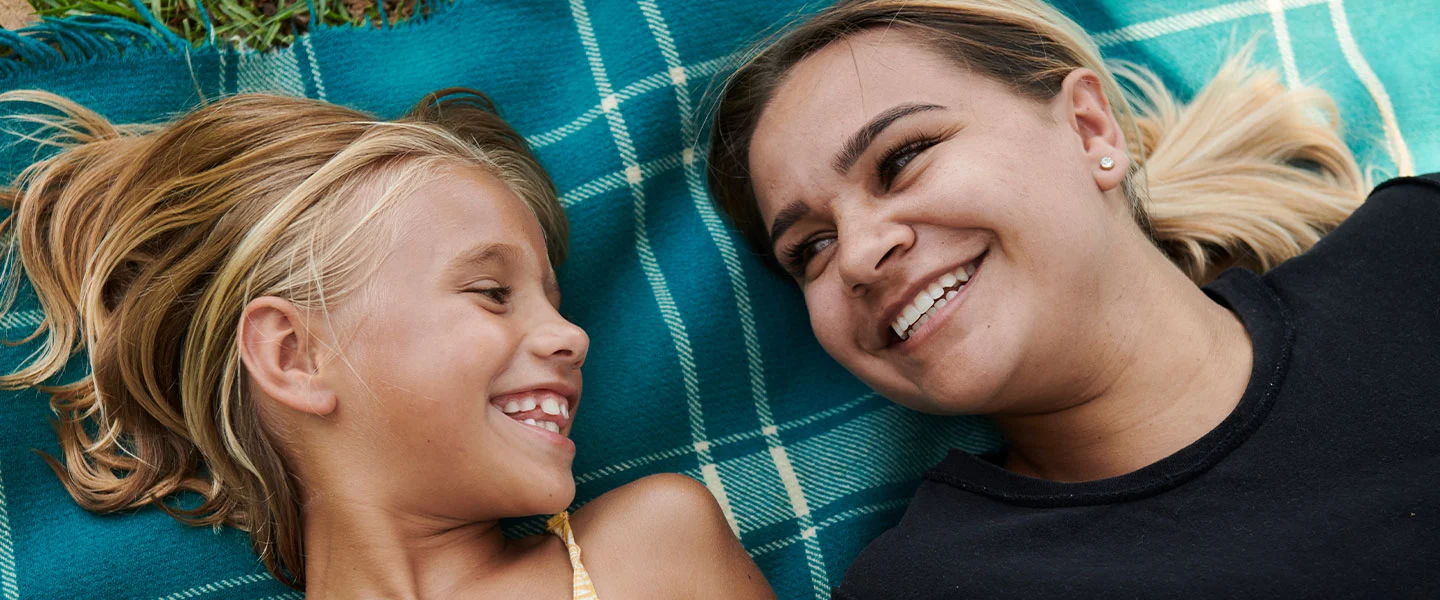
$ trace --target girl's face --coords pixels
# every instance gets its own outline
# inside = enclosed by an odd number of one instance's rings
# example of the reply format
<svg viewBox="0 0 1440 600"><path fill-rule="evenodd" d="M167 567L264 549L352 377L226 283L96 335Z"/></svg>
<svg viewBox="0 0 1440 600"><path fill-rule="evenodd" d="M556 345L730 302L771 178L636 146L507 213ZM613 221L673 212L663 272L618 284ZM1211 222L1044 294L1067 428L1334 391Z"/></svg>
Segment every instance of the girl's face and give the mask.
<svg viewBox="0 0 1440 600"><path fill-rule="evenodd" d="M817 339L833 357L891 400L926 412L999 414L1024 409L1016 400L1051 397L1077 384L1075 356L1093 348L1094 319L1102 318L1109 256L1139 235L1118 187L1126 168L1122 141L1094 74L1074 71L1055 100L1037 101L1020 97L998 82L969 72L923 46L901 29L859 33L822 49L794 67L763 112L754 133L749 160L756 196L777 257L800 282ZM1116 160L1113 170L1098 167L1104 155Z"/></svg>
<svg viewBox="0 0 1440 600"><path fill-rule="evenodd" d="M369 463L354 467L372 471L376 498L384 497L413 514L472 521L554 512L565 509L575 495L571 466L576 447L568 437L581 393L581 367L589 345L586 333L559 314L560 295L539 224L528 208L502 183L480 169L454 167L423 185L396 209L397 243L382 257L373 278L332 312L333 330L341 332L339 354L320 370L329 376L339 402L333 418L349 420L347 434L355 452Z"/></svg>

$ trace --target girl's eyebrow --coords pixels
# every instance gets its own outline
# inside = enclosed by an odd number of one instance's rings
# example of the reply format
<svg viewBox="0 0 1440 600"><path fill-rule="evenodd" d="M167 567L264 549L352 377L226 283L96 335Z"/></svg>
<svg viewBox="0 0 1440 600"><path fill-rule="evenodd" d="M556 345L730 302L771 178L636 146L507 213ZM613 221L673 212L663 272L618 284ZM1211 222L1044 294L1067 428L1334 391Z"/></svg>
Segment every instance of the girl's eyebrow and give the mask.
<svg viewBox="0 0 1440 600"><path fill-rule="evenodd" d="M920 112L935 110L945 110L943 106L932 104L907 103L894 106L876 116L868 123L855 132L832 161L831 166L840 175L846 175L877 136L893 123L904 117Z"/></svg>
<svg viewBox="0 0 1440 600"><path fill-rule="evenodd" d="M447 264L444 271L448 274L453 274L477 266L481 266L493 263L507 264L517 262L522 253L518 248L512 245L503 243L484 243L475 246L455 256Z"/></svg>

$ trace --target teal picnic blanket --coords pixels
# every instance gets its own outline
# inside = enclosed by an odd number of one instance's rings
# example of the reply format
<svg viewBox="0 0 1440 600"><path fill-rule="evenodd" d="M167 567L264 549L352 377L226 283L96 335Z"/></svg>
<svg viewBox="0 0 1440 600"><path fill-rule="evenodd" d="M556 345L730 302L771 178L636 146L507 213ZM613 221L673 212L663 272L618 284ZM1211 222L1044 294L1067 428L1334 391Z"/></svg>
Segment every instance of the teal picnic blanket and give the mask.
<svg viewBox="0 0 1440 600"><path fill-rule="evenodd" d="M812 336L798 291L766 270L709 204L703 176L705 92L758 34L819 5L801 0L600 0L431 3L428 17L385 29L320 28L285 50L257 54L208 44L194 49L168 33L107 19L54 20L17 33L0 31L0 89L40 88L66 95L120 122L154 121L228 93L267 91L325 99L391 118L432 89L463 85L490 93L552 171L572 222L572 257L560 272L569 314L592 335L584 404L574 432L579 502L646 474L677 470L703 481L718 496L744 543L782 598L824 598L865 542L898 520L921 472L953 447L979 452L996 447L997 438L981 419L923 417L880 399L824 355ZM1196 92L1230 51L1257 36L1257 59L1277 68L1288 85L1318 84L1339 98L1350 144L1377 177L1440 170L1440 12L1431 0L1060 0L1060 6L1095 34L1107 56L1148 64L1184 96ZM99 517L76 508L34 450L57 451L45 397L32 392L0 394L0 598L135 598L158 599L301 597L267 576L240 533L183 527L155 510ZM32 331L41 318L32 297L0 321L0 333L14 340ZM13 138L0 155L4 173L15 174L36 156L34 148ZM0 348L0 367L13 369L35 346ZM532 522L519 522L514 532L537 532Z"/></svg>

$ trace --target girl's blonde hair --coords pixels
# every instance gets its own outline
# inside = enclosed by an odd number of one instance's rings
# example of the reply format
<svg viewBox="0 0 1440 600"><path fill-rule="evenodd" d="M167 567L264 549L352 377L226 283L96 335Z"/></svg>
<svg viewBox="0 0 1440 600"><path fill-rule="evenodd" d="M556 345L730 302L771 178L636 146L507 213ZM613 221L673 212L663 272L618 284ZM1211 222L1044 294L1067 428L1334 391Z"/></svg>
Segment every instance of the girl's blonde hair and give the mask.
<svg viewBox="0 0 1440 600"><path fill-rule="evenodd" d="M109 512L152 505L185 522L200 525L228 524L249 531L254 548L277 580L303 588L305 577L299 483L285 465L285 454L263 428L255 401L247 391L237 338L242 310L257 296L278 296L315 315L362 283L395 234L380 219L441 167L478 166L496 177L529 206L541 222L552 263L564 257L567 225L551 182L522 139L483 95L459 89L433 93L402 119L382 123L361 112L317 101L265 95L241 95L215 102L162 126L116 126L94 112L52 94L28 90L0 94L0 103L40 105L49 113L17 117L32 139L60 147L59 153L30 167L0 198L13 212L2 223L10 281L3 307L12 307L21 270L13 268L17 257L44 310L44 321L26 341L47 335L32 361L0 379L3 388L37 387L51 393L63 461L45 457L73 498L87 510ZM86 352L91 374L73 383L44 387L76 353ZM183 509L165 501L181 490L199 494L200 505Z"/></svg>
<svg viewBox="0 0 1440 600"><path fill-rule="evenodd" d="M1019 96L1045 102L1060 92L1064 78L1078 67L1096 72L1132 151L1132 166L1122 186L1137 225L1196 283L1206 283L1224 269L1238 265L1263 270L1304 251L1348 216L1363 200L1368 185L1338 131L1338 112L1329 96L1317 89L1286 90L1273 72L1251 68L1246 51L1228 63L1187 106L1181 106L1153 74L1137 66L1119 65L1112 75L1093 40L1073 21L1040 0L845 0L767 41L725 82L713 119L708 176L716 200L758 252L773 259L749 173L749 147L758 119L794 65L831 43L861 31L886 28L911 33L929 47L971 71L1003 83Z"/></svg>

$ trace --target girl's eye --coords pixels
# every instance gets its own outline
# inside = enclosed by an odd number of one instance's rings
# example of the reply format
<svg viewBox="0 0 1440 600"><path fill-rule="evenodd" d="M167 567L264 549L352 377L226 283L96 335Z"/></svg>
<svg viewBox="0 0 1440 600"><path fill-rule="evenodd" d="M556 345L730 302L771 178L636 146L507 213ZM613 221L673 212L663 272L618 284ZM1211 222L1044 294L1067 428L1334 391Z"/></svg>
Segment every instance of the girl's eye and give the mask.
<svg viewBox="0 0 1440 600"><path fill-rule="evenodd" d="M478 288L467 290L468 292L482 295L494 302L503 305L507 304L510 298L511 292L511 288L503 286L492 286L490 287Z"/></svg>
<svg viewBox="0 0 1440 600"><path fill-rule="evenodd" d="M908 164L914 160L919 154L939 141L931 137L922 137L915 139L910 139L902 142L882 156L877 165L877 174L883 189L889 190L894 181Z"/></svg>

